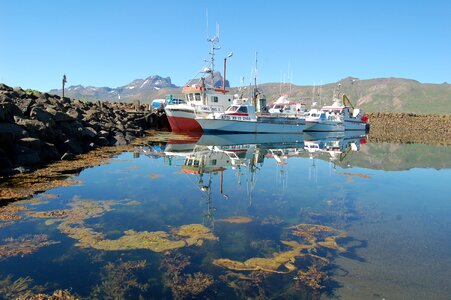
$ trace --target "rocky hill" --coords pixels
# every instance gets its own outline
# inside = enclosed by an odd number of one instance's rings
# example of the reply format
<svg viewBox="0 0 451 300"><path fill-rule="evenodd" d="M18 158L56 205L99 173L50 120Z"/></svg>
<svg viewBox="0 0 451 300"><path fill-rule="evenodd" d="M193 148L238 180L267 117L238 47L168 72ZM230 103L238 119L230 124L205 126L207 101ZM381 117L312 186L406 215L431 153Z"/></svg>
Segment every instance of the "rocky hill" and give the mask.
<svg viewBox="0 0 451 300"><path fill-rule="evenodd" d="M337 82L322 85L316 88L315 96L313 92L314 86L302 86L274 83L266 83L260 85L261 90L265 93L269 102L273 101L283 94L288 94L293 101L303 101L309 106L314 102L321 104L330 103L335 89L338 83L342 84L342 89L356 105L368 112L397 112L420 113L451 113L451 84L429 84L407 79L397 78L383 78L363 80L352 77L348 77ZM152 99L163 98L170 93L177 97L182 97L181 88L171 83L170 77L164 78L156 75L143 79L138 79L124 86L116 88L84 86L69 86L65 92L68 97L86 100L108 100L117 101L119 97L121 101L139 100L143 103L149 103ZM216 86L220 86L222 79L221 74L217 72L214 77ZM61 95L61 90L51 90L50 93ZM237 92L239 88L230 88L233 93ZM190 80L189 84L195 82ZM229 86L228 81L225 86Z"/></svg>
<svg viewBox="0 0 451 300"><path fill-rule="evenodd" d="M124 86L115 88L105 87L84 86L80 85L70 86L65 89L65 96L72 98L88 100L125 100L144 99L148 99L148 96L158 94L158 90L176 88L178 87L172 83L170 77L164 78L155 74L154 76L150 76L145 79L137 79ZM61 95L61 89L55 89L48 92L51 94Z"/></svg>
<svg viewBox="0 0 451 300"><path fill-rule="evenodd" d="M339 82L342 86L342 91L347 94L353 103L367 112L400 112L419 113L423 114L430 113L451 113L451 85L446 83L440 84L424 84L414 80L395 78L385 78L362 80L352 77L348 77L336 83L326 84L316 88L316 92L313 96L313 86L293 86L286 85L282 86L276 83L268 84L262 84L261 88L265 93L268 99L275 99L280 95L280 91L289 95L291 99L306 102L308 107L313 102L325 104L330 103L335 89Z"/></svg>
<svg viewBox="0 0 451 300"><path fill-rule="evenodd" d="M65 90L65 96L72 98L85 100L120 101L130 102L134 100L139 100L147 103L154 99L161 98L165 98L166 95L171 94L179 95L181 92L181 88L173 84L170 77L162 77L155 74L144 79L137 79L124 86L115 88L105 87L100 87L76 85L67 87ZM214 77L214 86L218 87L222 86L222 77L219 72L215 72ZM61 89L54 89L49 91L50 94L62 95ZM212 77L210 76L205 79L207 84L212 85ZM193 79L187 83L190 84L194 84L199 82L199 79ZM226 87L229 87L229 83L226 79Z"/></svg>

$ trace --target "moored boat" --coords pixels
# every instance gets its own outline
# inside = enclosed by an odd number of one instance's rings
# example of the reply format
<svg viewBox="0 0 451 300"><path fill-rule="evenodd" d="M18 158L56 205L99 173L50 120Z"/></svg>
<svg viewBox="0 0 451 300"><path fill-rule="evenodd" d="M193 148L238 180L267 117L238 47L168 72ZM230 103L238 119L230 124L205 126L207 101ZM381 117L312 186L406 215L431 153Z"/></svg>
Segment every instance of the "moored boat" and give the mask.
<svg viewBox="0 0 451 300"><path fill-rule="evenodd" d="M216 36L208 40L211 44L211 56L209 66L203 69L202 73L209 74L206 78L203 77L198 80L191 80L182 90L186 103L176 104L170 104L165 107L165 111L172 131L177 132L189 132L202 131L201 127L195 118L196 116L194 110L196 105L205 107L210 112L210 106L214 105L217 112L223 111L232 104L233 97L229 93L225 85L226 81L225 77L226 63L226 59L224 59L224 76L222 79L222 87L218 86L215 81L214 61L215 51L220 48L215 45L219 42L219 38ZM229 57L233 56L231 52L228 56Z"/></svg>
<svg viewBox="0 0 451 300"><path fill-rule="evenodd" d="M300 115L306 112L305 104L301 102L296 103L290 101L287 94L282 94L276 101L272 103L270 103L268 111L270 113L282 114L289 115Z"/></svg>
<svg viewBox="0 0 451 300"><path fill-rule="evenodd" d="M207 116L199 116L196 119L201 126L204 132L254 133L302 133L305 125L305 120L302 118L294 116L271 116L271 114L257 114L255 107L256 105L242 104L231 105L224 113L212 113Z"/></svg>
<svg viewBox="0 0 451 300"><path fill-rule="evenodd" d="M334 114L330 114L324 111L315 109L312 109L304 115L305 119L305 127L304 131L323 132L335 132L344 131L345 127L343 122L340 116Z"/></svg>
<svg viewBox="0 0 451 300"><path fill-rule="evenodd" d="M341 94L341 84L338 85L338 90L333 100L333 104L329 106L323 106L320 111L324 112L327 116L335 117L339 117L342 121L344 126L344 130L354 130L363 131L367 130L368 116L364 114L362 109L356 108L354 106L349 99L345 94Z"/></svg>

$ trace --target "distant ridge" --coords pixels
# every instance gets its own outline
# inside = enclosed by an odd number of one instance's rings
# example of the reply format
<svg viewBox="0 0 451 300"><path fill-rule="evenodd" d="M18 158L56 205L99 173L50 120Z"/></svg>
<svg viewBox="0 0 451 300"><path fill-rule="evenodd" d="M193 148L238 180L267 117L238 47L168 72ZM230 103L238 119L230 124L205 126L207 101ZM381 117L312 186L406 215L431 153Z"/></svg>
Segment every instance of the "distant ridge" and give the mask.
<svg viewBox="0 0 451 300"><path fill-rule="evenodd" d="M132 100L137 99L148 100L152 98L152 95L158 94L158 91L166 89L174 89L178 88L176 85L172 84L170 77L162 77L155 74L144 79L137 79L124 86L118 87L117 88L86 86L78 85L70 86L65 89L65 96L78 99L97 100ZM54 94L61 95L61 89L54 89L49 91L49 93Z"/></svg>
<svg viewBox="0 0 451 300"><path fill-rule="evenodd" d="M268 103L275 100L282 94L288 94L292 101L305 101L308 107L315 101L318 105L331 103L334 90L339 82L342 86L342 91L347 94L353 103L369 112L401 112L451 114L451 85L447 83L437 84L421 83L415 80L399 78L381 78L360 80L354 77L348 77L336 82L322 85L313 97L313 86L303 86L275 83L267 83L258 85L266 95ZM172 84L170 77L163 77L154 75L144 79L137 79L126 85L118 88L83 86L79 85L66 87L65 95L72 98L91 100L118 100L119 95L121 101L131 101L137 99L147 103L156 98L163 98L168 94L172 94L176 97L181 97L181 87ZM215 85L221 84L222 78L219 73L215 73ZM51 90L50 93L61 95L61 90ZM236 93L239 88L230 88L232 93ZM226 87L230 86L226 81Z"/></svg>

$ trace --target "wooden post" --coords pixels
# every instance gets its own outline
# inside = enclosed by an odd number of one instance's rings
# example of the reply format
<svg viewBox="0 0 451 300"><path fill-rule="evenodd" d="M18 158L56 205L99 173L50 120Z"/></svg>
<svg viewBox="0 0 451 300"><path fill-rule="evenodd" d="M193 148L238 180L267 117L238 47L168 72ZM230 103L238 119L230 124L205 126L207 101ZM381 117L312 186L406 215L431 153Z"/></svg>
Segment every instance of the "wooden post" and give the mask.
<svg viewBox="0 0 451 300"><path fill-rule="evenodd" d="M67 81L65 73L63 76L62 83L62 100L64 100L64 96L65 84Z"/></svg>

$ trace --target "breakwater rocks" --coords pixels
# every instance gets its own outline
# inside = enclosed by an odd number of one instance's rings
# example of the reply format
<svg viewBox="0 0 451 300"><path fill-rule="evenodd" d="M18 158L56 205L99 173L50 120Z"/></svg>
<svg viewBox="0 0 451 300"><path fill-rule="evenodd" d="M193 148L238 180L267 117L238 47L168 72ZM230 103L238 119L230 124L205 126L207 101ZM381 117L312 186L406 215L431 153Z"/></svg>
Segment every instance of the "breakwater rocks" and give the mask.
<svg viewBox="0 0 451 300"><path fill-rule="evenodd" d="M369 139L375 142L404 143L413 143L434 144L451 145L451 115L422 115L410 113L368 113L370 126Z"/></svg>
<svg viewBox="0 0 451 300"><path fill-rule="evenodd" d="M165 115L161 115L157 113L145 113L142 105L113 102L89 102L71 99L34 91L25 91L20 88L12 88L0 83L0 175L6 175L26 171L27 168L37 166L57 160L71 159L76 155L104 146L115 146L128 144L132 140L137 137L143 136L145 129L154 128L158 129L169 128Z"/></svg>

